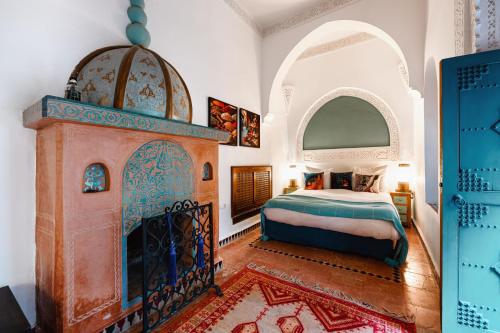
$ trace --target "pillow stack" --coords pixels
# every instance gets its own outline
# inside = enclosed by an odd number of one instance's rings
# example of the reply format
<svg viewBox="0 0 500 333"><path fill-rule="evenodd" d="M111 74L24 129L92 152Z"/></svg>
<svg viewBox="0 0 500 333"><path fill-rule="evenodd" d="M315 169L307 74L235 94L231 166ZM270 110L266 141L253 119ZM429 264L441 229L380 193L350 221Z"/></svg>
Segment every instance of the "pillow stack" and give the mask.
<svg viewBox="0 0 500 333"><path fill-rule="evenodd" d="M306 167L307 172L303 172L304 178L305 190L320 190L326 188L351 190L359 192L368 192L377 193L385 191L385 174L387 167L385 164L384 166L363 168L354 166L353 171L338 173L330 169L323 170L310 167Z"/></svg>

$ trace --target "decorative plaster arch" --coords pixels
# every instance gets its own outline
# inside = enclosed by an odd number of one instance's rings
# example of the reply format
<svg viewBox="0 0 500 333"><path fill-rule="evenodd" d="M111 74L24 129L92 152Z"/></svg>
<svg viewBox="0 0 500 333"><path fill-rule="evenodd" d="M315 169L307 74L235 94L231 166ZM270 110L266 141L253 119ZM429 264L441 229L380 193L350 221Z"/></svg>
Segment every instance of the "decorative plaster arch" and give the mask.
<svg viewBox="0 0 500 333"><path fill-rule="evenodd" d="M273 118L267 116L273 113L282 113L278 110L284 110L282 95L282 89L283 83L287 74L295 62L301 55L305 51L319 39L327 35L333 31L343 31L362 32L368 33L386 42L394 51L400 59L399 67L402 77L405 82L410 82L408 65L402 50L398 44L391 36L381 29L371 24L362 21L346 20L336 20L324 24L310 32L296 44L284 58L272 82L269 97L268 109L266 114L267 121Z"/></svg>
<svg viewBox="0 0 500 333"><path fill-rule="evenodd" d="M399 126L396 118L391 108L386 102L376 95L366 90L350 87L343 87L334 90L317 100L306 112L300 123L296 139L297 145L297 155L299 161L322 162L326 162L338 159L367 160L398 160L400 148L399 131ZM309 122L318 110L329 101L342 96L349 96L359 98L373 105L383 116L388 126L390 139L390 146L386 147L351 148L339 149L303 150L303 139L306 128Z"/></svg>

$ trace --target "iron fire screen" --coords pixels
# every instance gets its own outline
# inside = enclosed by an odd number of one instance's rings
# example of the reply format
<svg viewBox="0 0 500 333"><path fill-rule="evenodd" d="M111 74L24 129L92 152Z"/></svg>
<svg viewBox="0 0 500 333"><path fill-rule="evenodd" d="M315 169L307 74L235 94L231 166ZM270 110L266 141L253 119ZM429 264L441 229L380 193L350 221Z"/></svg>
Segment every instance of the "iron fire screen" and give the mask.
<svg viewBox="0 0 500 333"><path fill-rule="evenodd" d="M150 218L142 219L143 233L143 332L148 332L162 324L178 311L196 299L210 288L214 288L219 296L223 296L221 290L215 283L213 224L212 203L201 205L190 200L180 201L165 209L165 214Z"/></svg>

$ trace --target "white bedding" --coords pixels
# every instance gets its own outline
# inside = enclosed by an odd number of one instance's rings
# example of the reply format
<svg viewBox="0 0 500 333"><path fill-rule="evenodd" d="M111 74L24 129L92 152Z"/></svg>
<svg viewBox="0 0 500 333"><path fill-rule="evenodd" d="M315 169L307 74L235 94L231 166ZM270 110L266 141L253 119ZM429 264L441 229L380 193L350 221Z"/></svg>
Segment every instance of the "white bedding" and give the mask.
<svg viewBox="0 0 500 333"><path fill-rule="evenodd" d="M395 245L400 236L394 227L392 222L380 220L364 219L358 219L321 216L304 213L278 208L265 208L264 213L268 219L277 222L298 226L304 226L317 228L350 234L365 237L371 237L377 239L389 239L393 241L393 245ZM384 192L379 193L357 192L340 189L310 190L300 189L288 195L296 195L316 197L334 200L338 200L354 202L386 202L393 205L390 195Z"/></svg>

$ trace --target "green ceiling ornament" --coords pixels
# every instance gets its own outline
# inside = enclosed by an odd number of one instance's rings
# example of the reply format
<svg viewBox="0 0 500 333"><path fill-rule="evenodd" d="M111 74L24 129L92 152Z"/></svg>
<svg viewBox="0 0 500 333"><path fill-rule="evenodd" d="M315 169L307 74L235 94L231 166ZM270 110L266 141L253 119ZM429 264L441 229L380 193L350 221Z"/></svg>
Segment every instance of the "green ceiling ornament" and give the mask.
<svg viewBox="0 0 500 333"><path fill-rule="evenodd" d="M130 0L131 6L127 9L127 13L129 18L131 22L126 28L126 33L127 37L132 44L136 45L140 45L147 48L151 42L151 38L150 34L146 28L147 20L147 16L144 10L145 5L144 0Z"/></svg>

